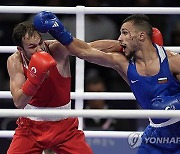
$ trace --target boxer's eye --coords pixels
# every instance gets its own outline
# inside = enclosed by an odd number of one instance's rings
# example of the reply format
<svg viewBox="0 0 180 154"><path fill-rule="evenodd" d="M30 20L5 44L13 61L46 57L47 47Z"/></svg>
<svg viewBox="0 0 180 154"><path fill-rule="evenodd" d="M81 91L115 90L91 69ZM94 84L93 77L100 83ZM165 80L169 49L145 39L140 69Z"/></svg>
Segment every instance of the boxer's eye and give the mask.
<svg viewBox="0 0 180 154"><path fill-rule="evenodd" d="M120 34L126 35L129 33L126 31L122 31L122 33Z"/></svg>

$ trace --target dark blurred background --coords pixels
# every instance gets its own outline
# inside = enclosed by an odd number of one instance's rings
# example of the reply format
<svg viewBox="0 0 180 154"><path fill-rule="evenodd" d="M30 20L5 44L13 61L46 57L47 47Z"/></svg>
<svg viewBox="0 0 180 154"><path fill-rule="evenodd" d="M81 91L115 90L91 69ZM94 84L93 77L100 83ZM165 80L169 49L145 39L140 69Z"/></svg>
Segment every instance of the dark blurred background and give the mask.
<svg viewBox="0 0 180 154"><path fill-rule="evenodd" d="M123 1L117 0L68 0L21 0L1 0L0 5L32 6L57 6L74 7L78 5L81 5L89 7L104 7L102 6L111 7L179 7L180 1L178 0L127 0ZM104 92L131 92L128 86L120 76L113 70L85 62L85 91ZM85 41L89 42L100 39L117 39L119 35L119 30L122 22L128 15L122 14L116 15L85 15ZM157 14L148 15L153 26L158 28L162 32L165 46L179 46L180 42L180 15L172 14L161 15ZM85 119L84 124L84 130L112 130L119 131L121 130L142 131L148 123L147 119L136 120L132 119L90 119ZM14 26L20 22L32 18L33 14L9 14L1 13L0 18L0 46L14 46L11 37ZM101 109L138 109L140 108L134 100L130 101L124 100L109 101L103 100L94 100L92 101L85 101L84 108ZM9 91L9 77L7 72L6 63L7 59L12 53L0 53L0 91ZM70 15L58 14L57 16L61 19L67 29L75 36L75 15ZM17 118L0 118L0 130L14 130L16 126L15 122ZM11 109L15 108L12 99L0 99L0 109ZM10 143L11 139L4 138L0 138L0 153L5 153ZM75 58L71 57L72 83L72 91L74 91L75 65ZM51 39L48 35L47 39Z"/></svg>

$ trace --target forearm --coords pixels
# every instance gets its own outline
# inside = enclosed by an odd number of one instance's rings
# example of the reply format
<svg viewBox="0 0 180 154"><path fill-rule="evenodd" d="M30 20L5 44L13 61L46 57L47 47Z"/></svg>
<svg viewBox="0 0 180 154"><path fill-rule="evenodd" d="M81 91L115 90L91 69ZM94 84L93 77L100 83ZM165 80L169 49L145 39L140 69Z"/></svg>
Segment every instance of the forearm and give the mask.
<svg viewBox="0 0 180 154"><path fill-rule="evenodd" d="M17 108L23 108L28 104L32 97L33 96L30 96L24 93L22 89L20 89L17 91L16 92L14 95L12 92L13 98L14 103Z"/></svg>
<svg viewBox="0 0 180 154"><path fill-rule="evenodd" d="M23 108L28 104L32 97L32 95L27 95L23 90L23 86L27 80L25 80L25 77L23 73L15 73L12 71L18 71L17 67L12 69L9 65L10 84L10 89L14 103L14 105L18 108ZM29 85L28 88L29 90Z"/></svg>
<svg viewBox="0 0 180 154"><path fill-rule="evenodd" d="M93 48L87 43L76 38L73 38L73 42L72 42L68 45L66 46L70 53L73 54L73 55L83 59L92 53Z"/></svg>

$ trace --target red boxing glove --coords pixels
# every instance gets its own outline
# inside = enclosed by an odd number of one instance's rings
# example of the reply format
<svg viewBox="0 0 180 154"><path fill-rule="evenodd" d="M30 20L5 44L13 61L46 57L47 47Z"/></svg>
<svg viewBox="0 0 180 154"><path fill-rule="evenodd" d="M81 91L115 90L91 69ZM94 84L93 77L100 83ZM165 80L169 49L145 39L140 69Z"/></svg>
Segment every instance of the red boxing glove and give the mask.
<svg viewBox="0 0 180 154"><path fill-rule="evenodd" d="M120 46L119 52L123 52L123 46Z"/></svg>
<svg viewBox="0 0 180 154"><path fill-rule="evenodd" d="M152 40L152 42L158 44L159 46L163 46L163 38L161 33L158 29L153 27Z"/></svg>
<svg viewBox="0 0 180 154"><path fill-rule="evenodd" d="M34 96L40 86L46 77L49 70L54 66L56 66L56 62L51 55L45 52L37 52L32 55L28 68L27 75L27 79L23 85L22 89L25 94L32 96Z"/></svg>

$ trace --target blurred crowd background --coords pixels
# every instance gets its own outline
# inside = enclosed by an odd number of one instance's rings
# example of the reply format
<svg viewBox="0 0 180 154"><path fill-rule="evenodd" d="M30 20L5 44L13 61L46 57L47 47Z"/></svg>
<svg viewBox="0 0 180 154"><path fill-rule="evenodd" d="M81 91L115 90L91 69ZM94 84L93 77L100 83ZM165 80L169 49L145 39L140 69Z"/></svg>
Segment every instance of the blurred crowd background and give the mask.
<svg viewBox="0 0 180 154"><path fill-rule="evenodd" d="M59 6L68 7L74 7L78 5L82 5L88 7L180 7L180 0L123 0L125 1L119 0L30 0L1 0L0 5L30 6L50 6L55 7ZM116 71L93 64L85 62L85 91L94 92L131 92L128 86ZM117 39L119 35L119 30L122 22L128 15L124 14L106 15L98 15L94 14L85 16L85 41L89 42L100 39ZM180 42L180 15L176 14L167 14L166 15L156 14L148 15L153 26L158 28L162 32L165 46L179 46ZM142 131L148 123L147 119L99 119L84 119L84 130L112 130L119 131L124 130L137 131ZM12 46L14 45L11 38L13 27L20 22L33 18L33 14L10 14L0 13L0 46ZM128 101L126 100L85 100L84 108L91 109L140 109L135 100ZM11 53L0 53L0 91L9 91L9 77L7 71L6 62ZM76 24L75 26L76 19L75 15L56 14L62 21L67 29L75 36ZM0 130L14 130L16 126L15 122L17 118L0 118ZM0 109L11 109L15 108L12 99L0 99ZM73 56L71 62L72 78L72 91L74 91L75 71L75 59ZM4 139L0 138L1 145L6 151L12 139ZM44 36L45 39L53 39L49 36Z"/></svg>

